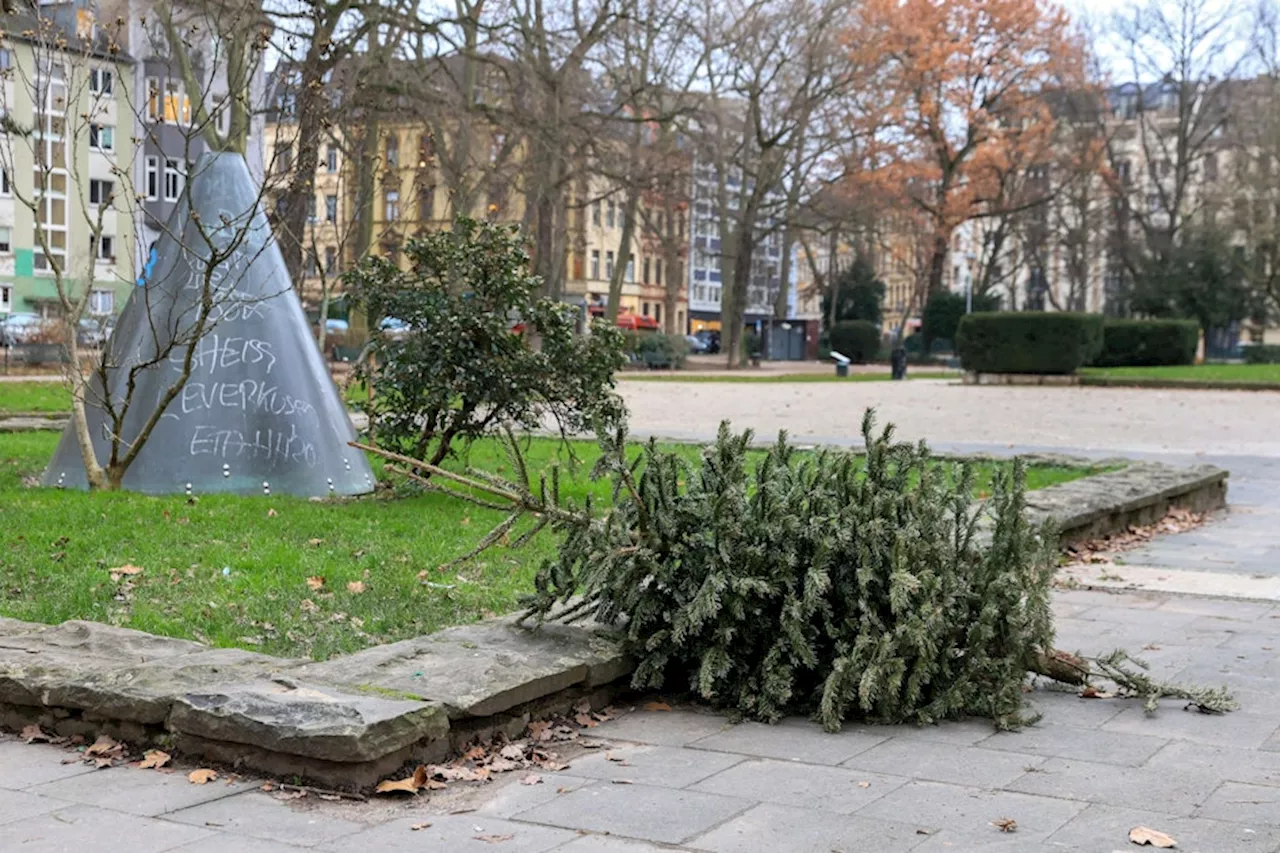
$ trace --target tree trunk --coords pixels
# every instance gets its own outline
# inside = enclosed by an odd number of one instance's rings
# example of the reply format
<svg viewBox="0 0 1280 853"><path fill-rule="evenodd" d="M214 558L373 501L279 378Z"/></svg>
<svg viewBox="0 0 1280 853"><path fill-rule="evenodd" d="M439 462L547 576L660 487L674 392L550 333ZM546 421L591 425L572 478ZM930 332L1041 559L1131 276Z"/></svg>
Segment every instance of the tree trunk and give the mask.
<svg viewBox="0 0 1280 853"><path fill-rule="evenodd" d="M615 322L619 313L621 295L626 273L626 268L631 259L631 250L639 204L640 188L633 179L629 184L622 213L623 219L622 231L617 252L617 262L610 278L606 316L610 323Z"/></svg>
<svg viewBox="0 0 1280 853"><path fill-rule="evenodd" d="M788 223L784 227L783 234L782 257L780 262L779 289L775 297L774 308L774 315L776 319L783 320L787 319L789 312L789 305L791 265L791 257L794 244L794 232ZM786 222L790 223L790 216Z"/></svg>
<svg viewBox="0 0 1280 853"><path fill-rule="evenodd" d="M680 294L684 284L684 272L680 254L680 249L671 245L670 241L664 241L663 246L664 267L666 278L664 282L664 309L666 333L670 335L683 335L686 331L677 327L677 314Z"/></svg>

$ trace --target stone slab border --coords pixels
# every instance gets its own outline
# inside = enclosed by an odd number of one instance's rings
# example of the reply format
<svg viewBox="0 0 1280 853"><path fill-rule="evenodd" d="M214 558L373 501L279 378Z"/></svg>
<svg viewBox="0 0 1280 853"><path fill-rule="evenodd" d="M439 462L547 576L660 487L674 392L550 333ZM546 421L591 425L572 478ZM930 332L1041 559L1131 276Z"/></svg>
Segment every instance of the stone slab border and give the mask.
<svg viewBox="0 0 1280 853"><path fill-rule="evenodd" d="M214 649L203 644L80 620L49 626L0 617L0 726L17 730L33 722L60 736L105 734L141 747L156 745L196 758L283 776L298 776L329 787L367 788L407 763L439 761L477 737L519 736L533 718L566 711L584 698L599 708L624 686L633 664L594 624L522 626L509 616L368 649L322 662L272 657L238 649ZM1053 520L1066 544L1156 520L1175 505L1203 512L1225 505L1227 472L1209 465L1182 469L1153 462L1130 462L1124 467L1028 493L1028 512L1034 521ZM1098 464L1069 457L1038 455L1026 457L1032 464ZM967 456L981 461L1003 457Z"/></svg>
<svg viewBox="0 0 1280 853"><path fill-rule="evenodd" d="M1147 377L1134 377L1100 376L1084 374L1079 377L1081 386L1104 387L1140 388L1171 390L1228 390L1251 391L1280 391L1280 383L1264 381L1238 380L1208 380Z"/></svg>
<svg viewBox="0 0 1280 853"><path fill-rule="evenodd" d="M1072 386L1081 384L1081 376L1074 374L1034 374L1012 373L991 373L967 371L963 375L961 384L970 385L1007 385L1030 386Z"/></svg>

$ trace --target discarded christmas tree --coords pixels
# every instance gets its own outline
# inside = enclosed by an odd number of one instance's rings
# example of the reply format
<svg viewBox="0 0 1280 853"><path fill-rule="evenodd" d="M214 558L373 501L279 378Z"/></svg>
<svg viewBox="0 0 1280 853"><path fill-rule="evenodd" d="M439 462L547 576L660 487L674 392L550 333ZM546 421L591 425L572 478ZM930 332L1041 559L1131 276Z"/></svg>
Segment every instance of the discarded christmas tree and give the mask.
<svg viewBox="0 0 1280 853"><path fill-rule="evenodd" d="M834 731L847 719L925 723L964 716L986 716L1005 728L1027 723L1023 697L1028 670L1077 685L1104 676L1153 703L1162 695L1181 695L1214 712L1234 707L1226 692L1157 684L1116 656L1093 661L1054 650L1050 594L1057 540L1051 529L1030 527L1025 519L1023 467L1016 461L995 479L993 496L983 504L972 500L972 468L935 459L924 445L894 444L891 427L876 435L870 411L864 421L865 457L846 451L799 452L782 436L753 467L748 458L751 432L734 435L725 424L697 467L651 443L635 458L628 457L625 433L604 436L596 474L612 478L613 502L605 513L561 499L556 470L531 478L514 435L507 436L514 480L476 471L461 475L387 452L393 470L464 499L510 511L477 551L507 538L526 515L534 519L516 543L549 526L561 537L557 556L540 569L527 615L539 619L591 619L616 629L637 664L632 684L641 688L685 690L748 717L772 721L786 714L812 714Z"/></svg>

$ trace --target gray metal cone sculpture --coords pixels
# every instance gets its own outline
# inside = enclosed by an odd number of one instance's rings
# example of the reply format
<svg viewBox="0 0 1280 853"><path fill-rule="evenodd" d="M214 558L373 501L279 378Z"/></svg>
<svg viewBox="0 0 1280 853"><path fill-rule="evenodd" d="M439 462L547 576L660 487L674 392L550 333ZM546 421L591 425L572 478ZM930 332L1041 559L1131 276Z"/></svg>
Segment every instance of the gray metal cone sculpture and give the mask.
<svg viewBox="0 0 1280 853"><path fill-rule="evenodd" d="M105 401L120 411L131 372L136 386L120 427L123 455L171 387L179 388L122 480L123 488L151 494L190 493L290 494L301 496L354 495L372 490L372 472L363 453L347 445L356 436L347 412L323 362L265 216L257 206L258 191L240 154L205 154L194 168L185 192L156 247L158 260L144 285L135 288L107 345L109 397L95 376L87 400L88 424L100 464L108 461L112 423ZM68 426L42 479L45 485L87 489L87 477L73 427ZM231 253L209 273L215 247ZM185 384L180 379L189 356L192 370Z"/></svg>

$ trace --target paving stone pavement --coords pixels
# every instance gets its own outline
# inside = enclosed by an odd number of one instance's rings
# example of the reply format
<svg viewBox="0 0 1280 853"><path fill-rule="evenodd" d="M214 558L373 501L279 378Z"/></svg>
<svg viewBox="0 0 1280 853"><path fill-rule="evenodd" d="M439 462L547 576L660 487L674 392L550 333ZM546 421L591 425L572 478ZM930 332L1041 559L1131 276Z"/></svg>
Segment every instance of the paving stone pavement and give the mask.
<svg viewBox="0 0 1280 853"><path fill-rule="evenodd" d="M63 762L64 751L0 735L0 853L46 851L239 853L451 851L505 853L649 853L674 850L720 853L896 853L900 851L1137 851L1126 839L1130 827L1144 824L1175 836L1179 850L1206 853L1280 853L1280 661L1280 605L1150 594L1062 591L1055 596L1061 647L1099 653L1119 644L1142 649L1159 675L1233 685L1242 701L1242 710L1219 718L1186 711L1174 700L1149 717L1133 701L1085 699L1041 687L1029 696L1043 720L1019 733L997 733L987 721L972 720L927 727L853 725L828 735L808 720L789 719L776 726L737 724L705 710L631 711L591 732L610 747L581 752L564 772L542 774L541 784L522 785L517 772L483 787L410 800L336 804L313 797L281 802L250 781L191 786L182 774L122 768L97 771ZM990 821L1015 819L1017 832L1002 833Z"/></svg>

